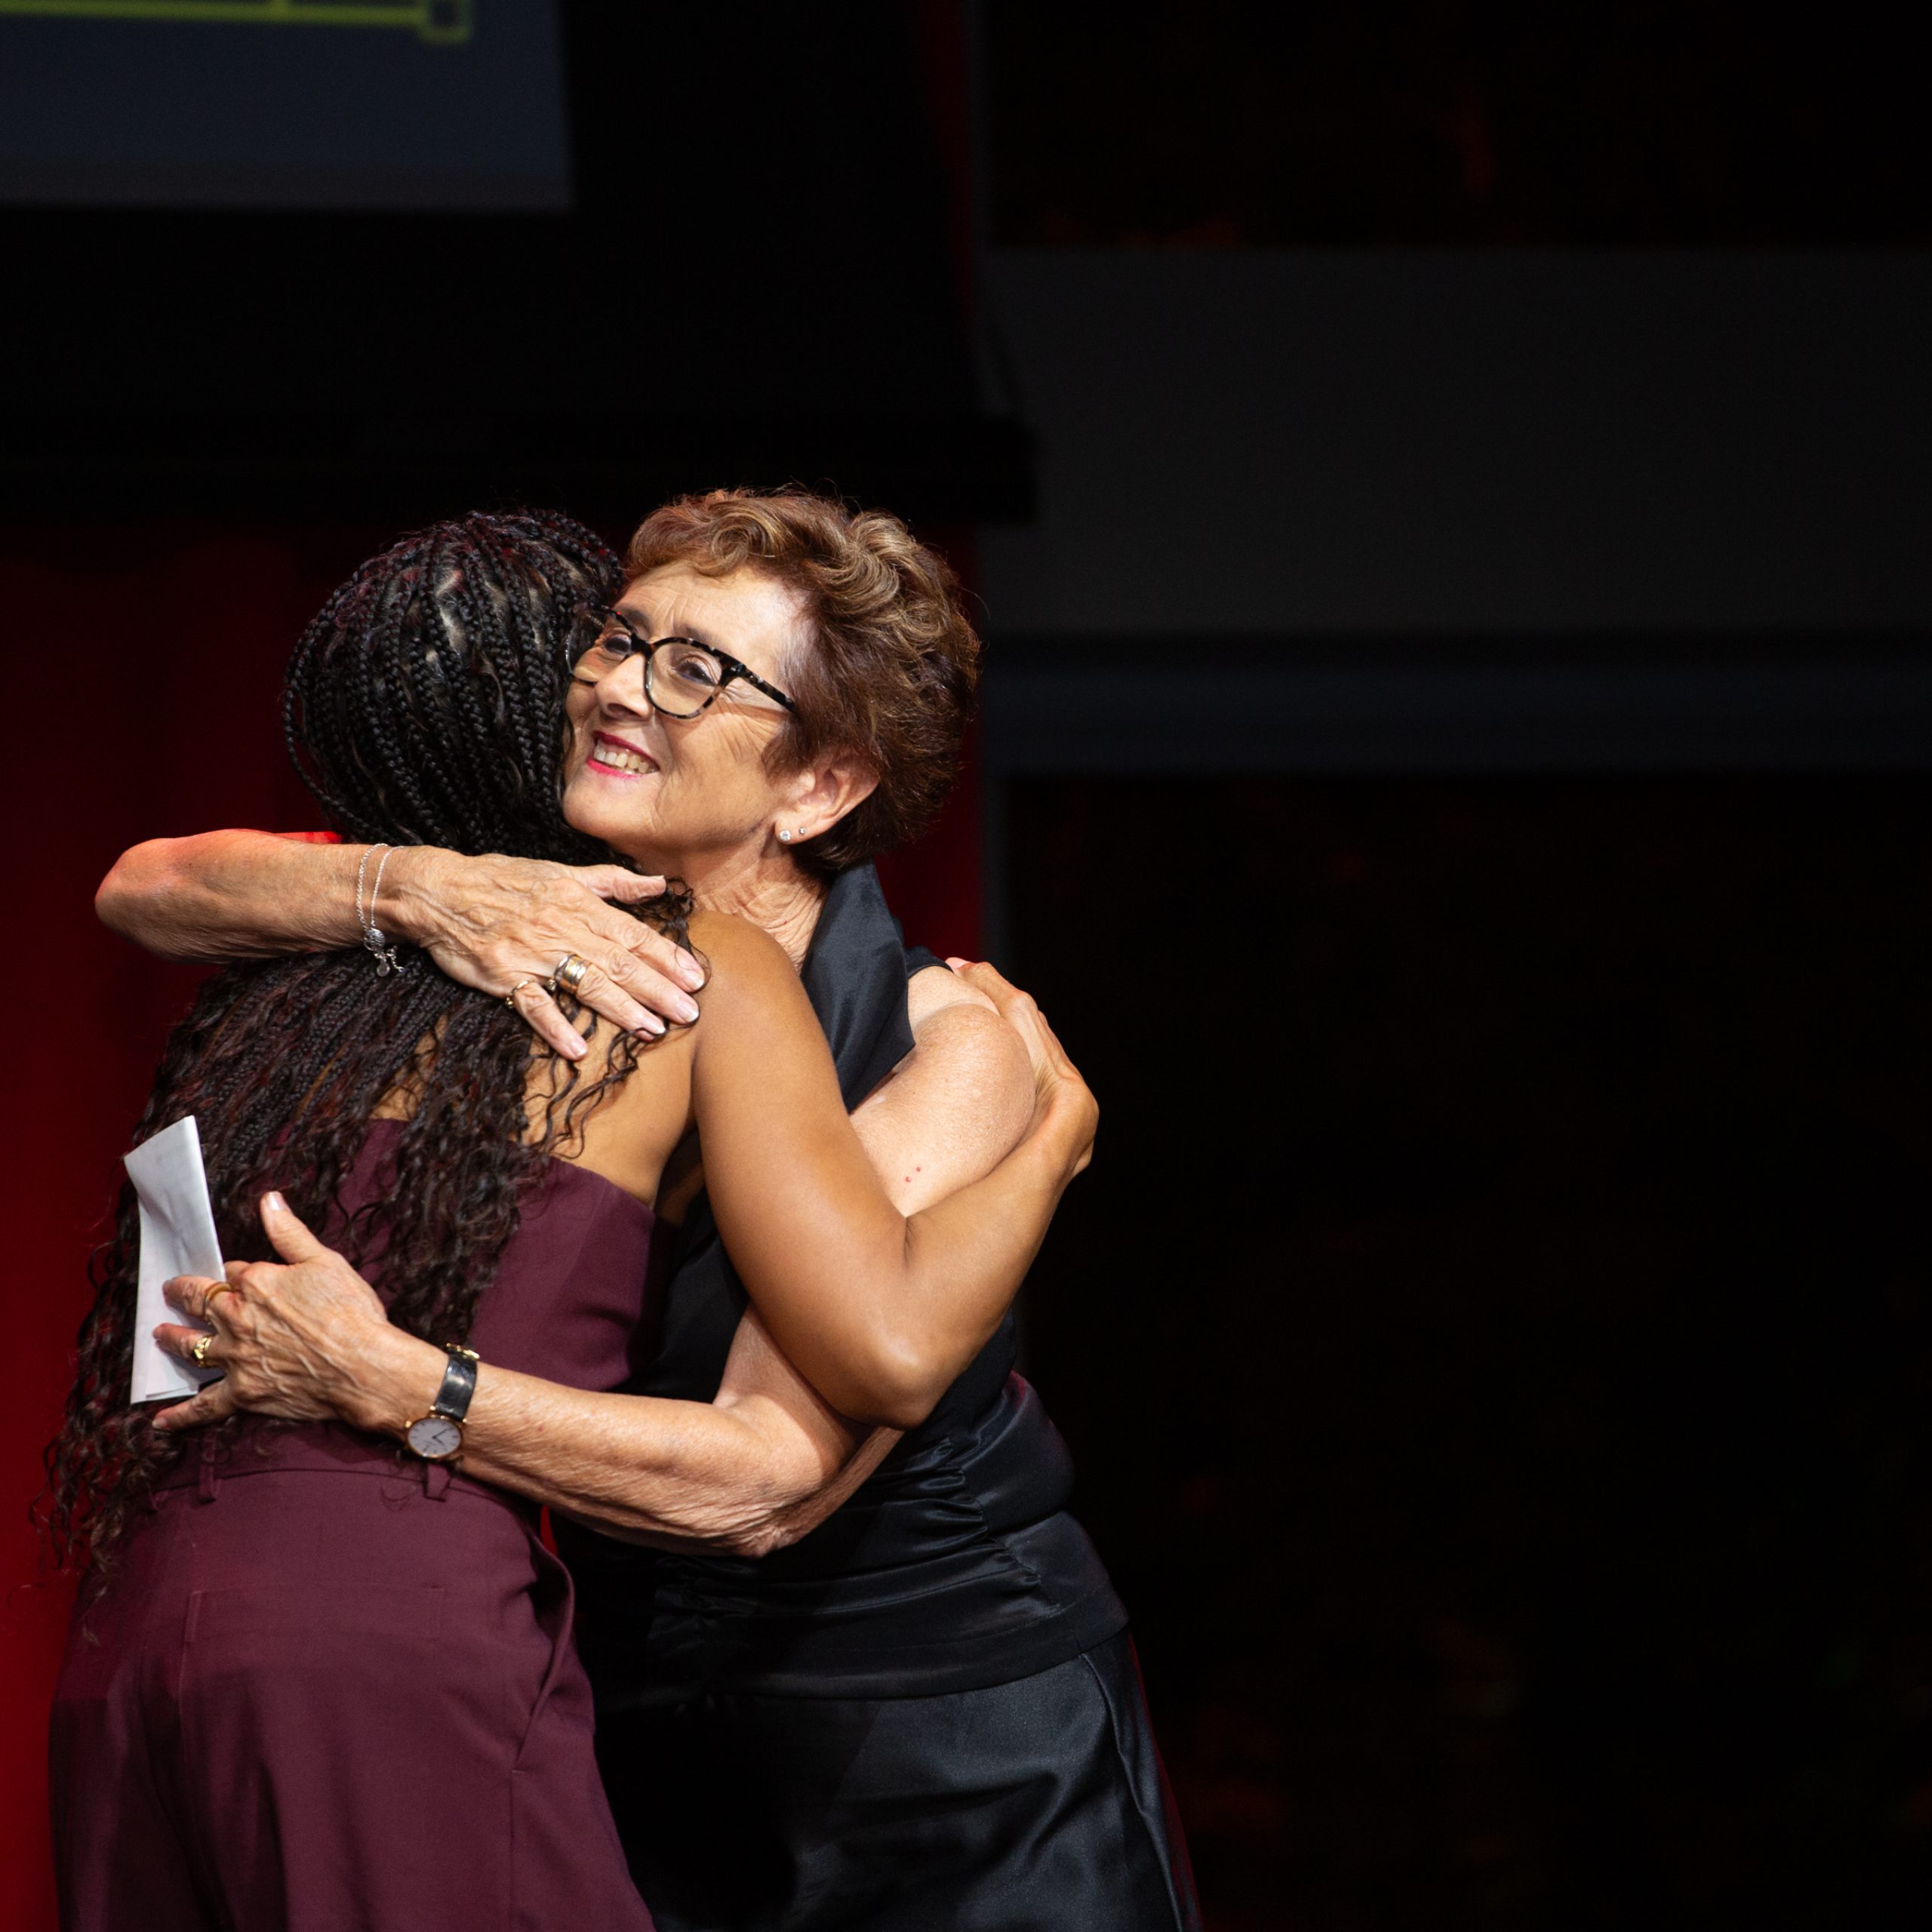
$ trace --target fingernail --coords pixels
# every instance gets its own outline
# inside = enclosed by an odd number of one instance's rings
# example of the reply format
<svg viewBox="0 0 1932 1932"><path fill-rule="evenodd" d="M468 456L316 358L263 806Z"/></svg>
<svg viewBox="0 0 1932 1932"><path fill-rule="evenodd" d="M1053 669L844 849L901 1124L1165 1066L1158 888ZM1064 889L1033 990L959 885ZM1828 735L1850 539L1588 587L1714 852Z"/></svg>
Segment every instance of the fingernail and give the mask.
<svg viewBox="0 0 1932 1932"><path fill-rule="evenodd" d="M587 1045L580 1038L573 1039L564 1050L566 1057L574 1061L583 1058L589 1051Z"/></svg>
<svg viewBox="0 0 1932 1932"><path fill-rule="evenodd" d="M288 1211L286 1201L278 1191L270 1190L264 1197L264 1206L269 1209L278 1212Z"/></svg>
<svg viewBox="0 0 1932 1932"><path fill-rule="evenodd" d="M654 1040L662 1036L667 1029L664 1023L654 1014L647 1013L640 1023L634 1030L637 1034L648 1040Z"/></svg>
<svg viewBox="0 0 1932 1932"><path fill-rule="evenodd" d="M695 1021L699 1017L700 1009L694 1001L680 996L672 1001L672 1014L678 1021L688 1024Z"/></svg>
<svg viewBox="0 0 1932 1932"><path fill-rule="evenodd" d="M702 966L690 955L680 952L675 960L675 972L681 983L692 991L700 990L706 983L706 976Z"/></svg>

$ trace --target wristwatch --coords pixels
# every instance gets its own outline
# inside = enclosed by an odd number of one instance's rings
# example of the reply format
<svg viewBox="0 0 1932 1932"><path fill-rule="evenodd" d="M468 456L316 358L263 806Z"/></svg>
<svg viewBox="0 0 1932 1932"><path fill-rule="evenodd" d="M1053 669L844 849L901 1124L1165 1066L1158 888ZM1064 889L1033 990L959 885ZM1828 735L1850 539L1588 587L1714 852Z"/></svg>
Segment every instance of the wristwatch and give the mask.
<svg viewBox="0 0 1932 1932"><path fill-rule="evenodd" d="M451 1464L460 1457L464 1439L463 1421L475 1391L479 1358L474 1352L456 1344L445 1344L449 1358L438 1394L428 1414L408 1423L403 1438L408 1449L426 1461Z"/></svg>

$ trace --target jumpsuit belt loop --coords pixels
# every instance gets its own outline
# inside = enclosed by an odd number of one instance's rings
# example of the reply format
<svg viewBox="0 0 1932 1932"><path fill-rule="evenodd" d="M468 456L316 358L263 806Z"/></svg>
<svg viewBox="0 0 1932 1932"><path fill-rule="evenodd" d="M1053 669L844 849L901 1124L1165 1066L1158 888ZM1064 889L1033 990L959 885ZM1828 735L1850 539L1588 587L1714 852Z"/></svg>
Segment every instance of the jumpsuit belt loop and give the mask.
<svg viewBox="0 0 1932 1932"><path fill-rule="evenodd" d="M451 1471L448 1463L424 1460L421 1464L423 1492L429 1499L441 1501L445 1499L451 1484Z"/></svg>
<svg viewBox="0 0 1932 1932"><path fill-rule="evenodd" d="M222 1475L218 1457L220 1445L214 1432L203 1434L199 1444L199 1466L197 1484L198 1502L208 1504L216 1500Z"/></svg>

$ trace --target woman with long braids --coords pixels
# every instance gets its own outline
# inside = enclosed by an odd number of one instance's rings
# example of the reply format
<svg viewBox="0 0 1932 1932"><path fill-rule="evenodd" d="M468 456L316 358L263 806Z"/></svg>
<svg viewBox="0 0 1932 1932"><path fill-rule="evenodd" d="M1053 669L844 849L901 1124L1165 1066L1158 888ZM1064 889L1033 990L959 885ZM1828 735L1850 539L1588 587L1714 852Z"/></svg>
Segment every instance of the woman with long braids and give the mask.
<svg viewBox="0 0 1932 1932"><path fill-rule="evenodd" d="M303 774L364 863L402 844L512 855L541 878L574 868L687 946L657 953L672 971L701 952L712 968L704 1019L651 1040L581 1015L574 1059L534 1051L518 1003L466 987L369 931L364 946L233 967L211 980L168 1046L140 1136L192 1112L202 1140L229 1280L190 1285L217 1339L172 1331L175 1347L219 1366L251 1331L257 1293L299 1276L335 1291L336 1316L314 1336L354 1358L358 1334L411 1350L398 1417L374 1402L350 1415L281 1381L276 1421L233 1414L196 1438L127 1405L137 1247L134 1204L124 1195L51 1467L52 1527L89 1569L56 1703L52 1747L63 1921L88 1932L204 1927L648 1927L596 1775L588 1688L570 1642L570 1580L537 1535L536 1512L458 1463L469 1397L518 1383L597 1392L629 1380L654 1344L663 1175L675 1151L696 1131L720 1225L766 1305L795 1321L838 1272L888 1294L1010 1296L1091 1134L1091 1101L1023 1008L1042 1068L1034 1130L981 1181L909 1217L889 1201L843 1106L825 1042L783 953L764 934L629 875L562 818L554 775L574 612L614 592L615 559L562 518L473 517L413 537L357 572L304 635L289 677L290 742ZM807 1525L864 1473L847 1429L746 1320L716 1402L628 1402L632 1445L646 1444L614 1528L677 1540L780 1503ZM240 1366L186 1409L248 1386ZM889 1399L857 1370L860 1407Z"/></svg>
<svg viewBox="0 0 1932 1932"><path fill-rule="evenodd" d="M676 1195L702 1186L681 1231L659 1349L620 1396L595 1396L483 1368L468 1422L467 1467L553 1509L579 1589L579 1636L597 1698L598 1755L634 1872L665 1932L931 1932L933 1927L1186 1932L1200 1921L1120 1599L1069 1506L1072 1461L1036 1395L1015 1373L1014 1324L990 1269L907 1294L852 1257L804 1294L772 1294L773 1263L721 1223L777 1179L707 1133L700 1164L678 1169ZM639 527L626 558L626 583L579 662L570 697L565 814L644 869L687 879L699 904L749 919L782 945L828 1038L853 1124L900 1209L953 1200L1013 1144L1032 1090L1001 1017L929 955L904 946L869 861L929 825L951 780L974 685L978 647L950 571L895 518L798 492L718 491L666 504ZM515 995L528 1022L561 1055L580 1049L540 980L566 952L586 959L582 998L615 1024L645 1026L650 1004L678 1019L677 961L577 876L415 849L395 855L379 921L480 989ZM625 1539L654 1466L654 1406L729 1401L748 1303L837 1420L883 1424L839 1478L885 1459L817 1528L777 1491L718 1521L708 1548L645 1549ZM223 832L136 848L109 874L100 903L111 924L169 956L208 958L352 941L356 853ZM231 1369L181 1420L323 1407L394 1432L435 1367L423 1344L383 1326L348 1272L321 1263L266 1272L214 1305ZM1023 997L979 968L964 975L1022 1027L1033 1023ZM714 984L697 1035L720 1020Z"/></svg>

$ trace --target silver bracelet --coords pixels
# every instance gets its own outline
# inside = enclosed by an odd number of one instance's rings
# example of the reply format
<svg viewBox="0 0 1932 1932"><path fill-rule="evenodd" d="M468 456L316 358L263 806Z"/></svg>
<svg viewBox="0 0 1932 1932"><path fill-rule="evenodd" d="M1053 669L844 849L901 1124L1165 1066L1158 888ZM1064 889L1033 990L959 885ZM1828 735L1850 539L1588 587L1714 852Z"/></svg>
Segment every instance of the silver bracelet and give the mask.
<svg viewBox="0 0 1932 1932"><path fill-rule="evenodd" d="M355 912L364 944L374 959L379 977L403 969L396 946L374 922L374 915L379 897L383 872L395 848L382 841L366 848L358 866L355 891ZM369 859L380 848L383 852L365 912L364 878Z"/></svg>

